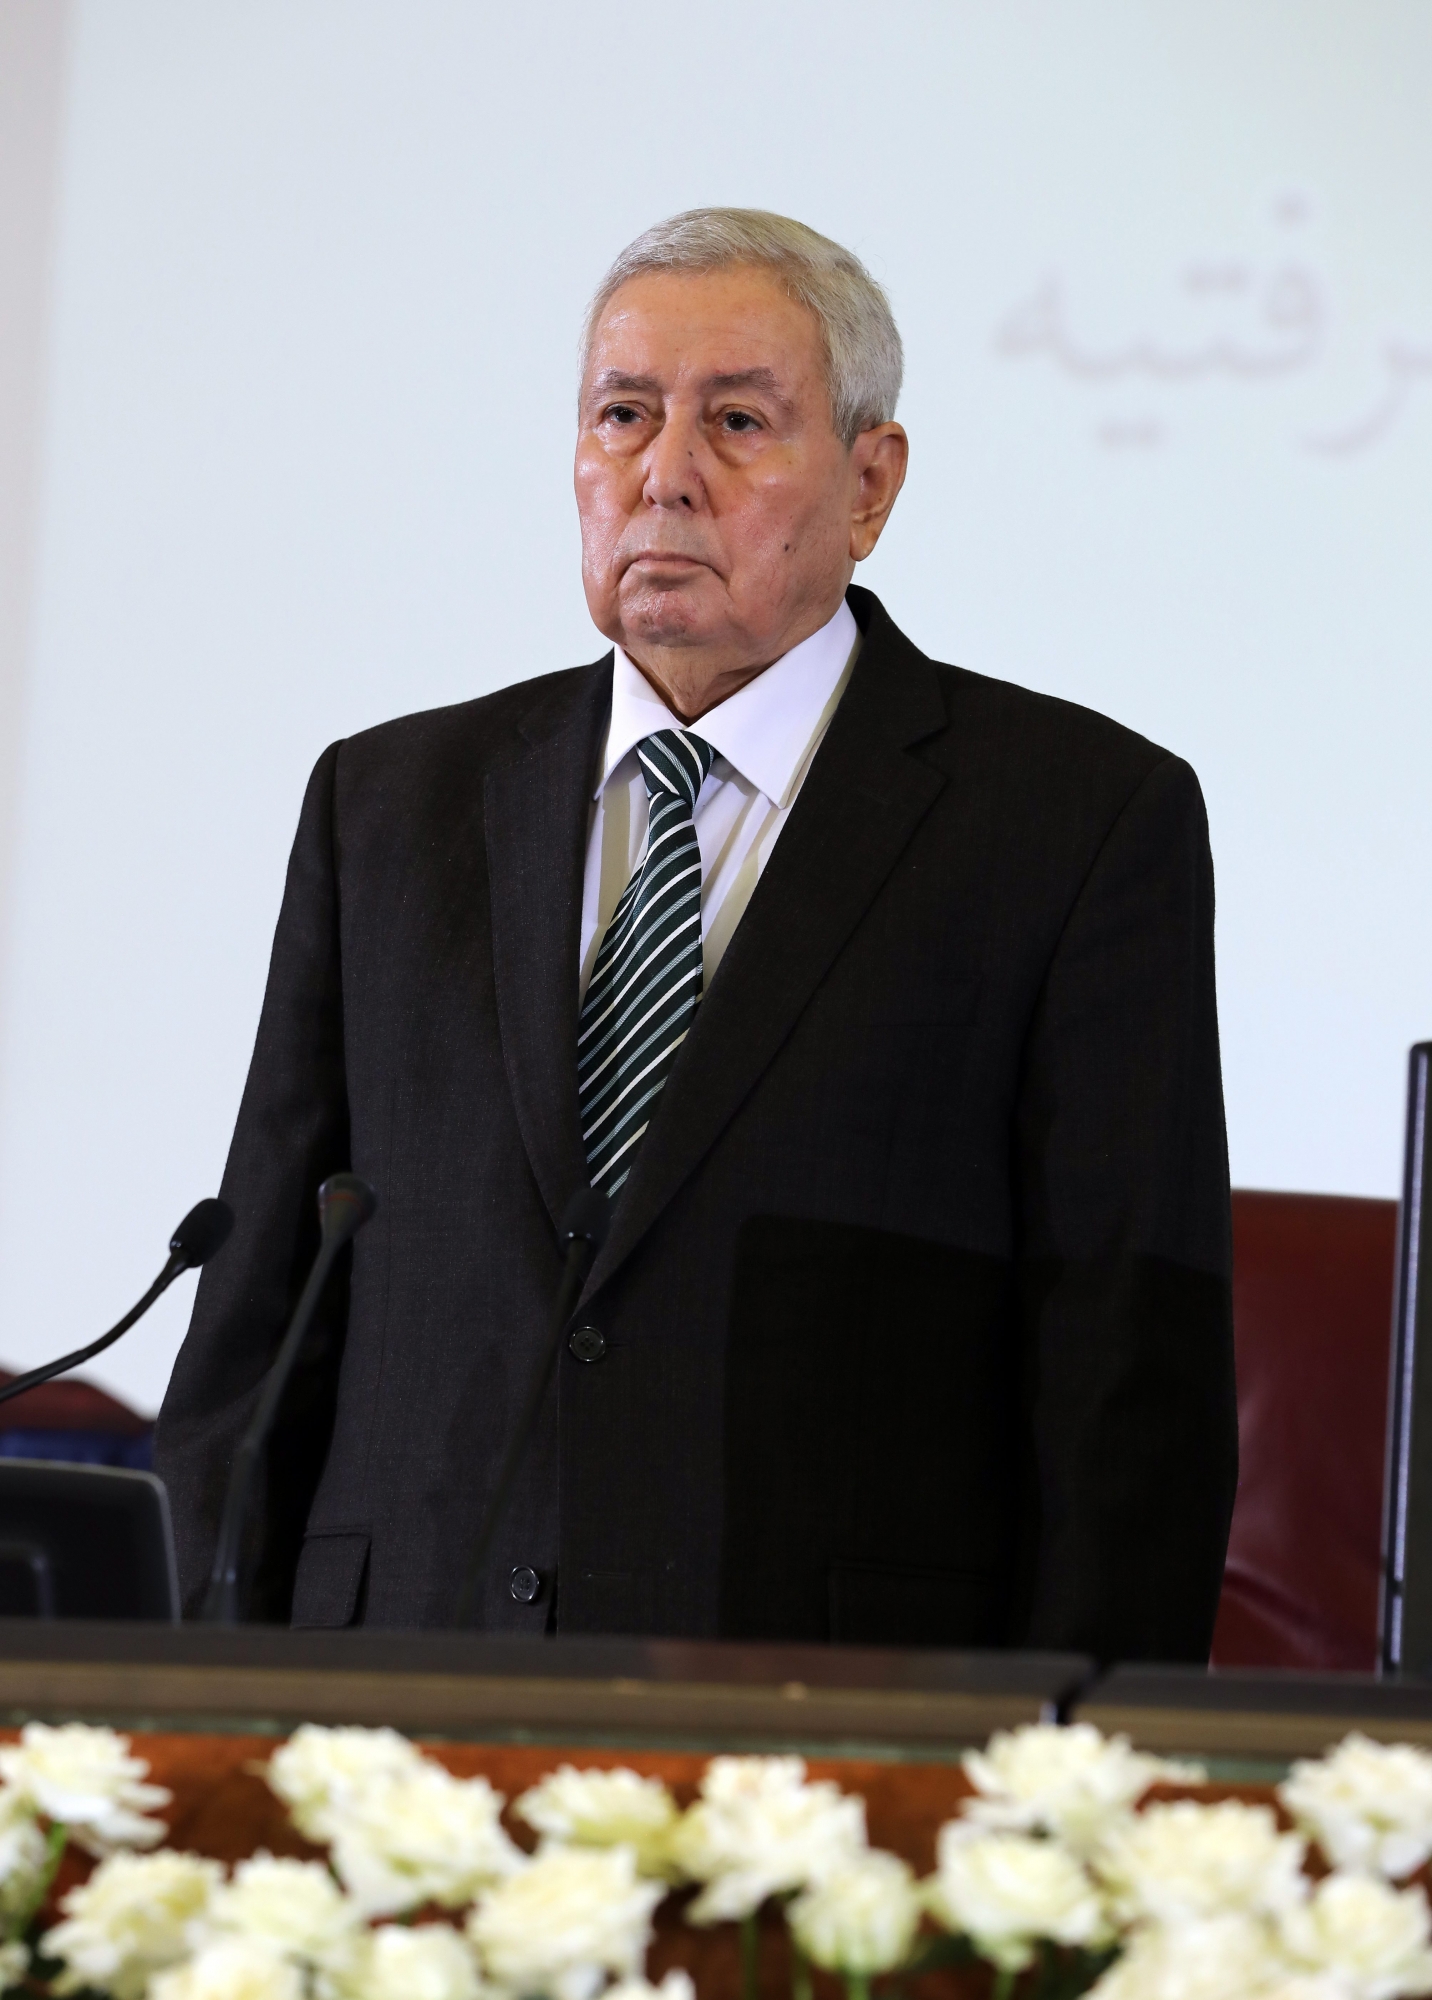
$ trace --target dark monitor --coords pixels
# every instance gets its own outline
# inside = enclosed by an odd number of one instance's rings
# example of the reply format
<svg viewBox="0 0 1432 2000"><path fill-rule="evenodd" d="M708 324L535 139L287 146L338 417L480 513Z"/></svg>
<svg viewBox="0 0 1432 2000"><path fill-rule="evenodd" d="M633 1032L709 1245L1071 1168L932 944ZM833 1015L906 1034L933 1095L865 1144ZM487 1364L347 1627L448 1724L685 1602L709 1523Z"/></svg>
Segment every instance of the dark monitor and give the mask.
<svg viewBox="0 0 1432 2000"><path fill-rule="evenodd" d="M1389 1416L1380 1636L1381 1670L1389 1675L1432 1676L1432 1186L1432 1042L1422 1042L1410 1050L1403 1189L1399 1221Z"/></svg>
<svg viewBox="0 0 1432 2000"><path fill-rule="evenodd" d="M161 1480L146 1472L35 1460L0 1460L0 1616L137 1620L177 1622L179 1614L177 1575L167 1495Z"/></svg>

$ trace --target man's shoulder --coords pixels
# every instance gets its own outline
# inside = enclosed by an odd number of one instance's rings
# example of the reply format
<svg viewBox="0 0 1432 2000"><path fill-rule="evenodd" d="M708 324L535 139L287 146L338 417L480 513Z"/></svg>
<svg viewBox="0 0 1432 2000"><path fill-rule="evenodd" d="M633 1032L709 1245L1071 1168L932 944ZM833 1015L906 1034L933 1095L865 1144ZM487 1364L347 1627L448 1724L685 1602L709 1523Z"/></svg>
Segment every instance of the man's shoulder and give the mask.
<svg viewBox="0 0 1432 2000"><path fill-rule="evenodd" d="M944 689L951 722L956 728L974 729L1008 748L1020 761L1071 760L1081 767L1144 774L1176 754L1122 722L1078 702L942 662L932 661Z"/></svg>
<svg viewBox="0 0 1432 2000"><path fill-rule="evenodd" d="M609 697L610 659L609 653L597 661L515 682L468 701L402 715L353 734L337 746L340 782L402 784L407 779L426 784L447 765L460 765L469 782L473 774L526 748L559 728L591 720Z"/></svg>
<svg viewBox="0 0 1432 2000"><path fill-rule="evenodd" d="M916 663L934 676L948 729L940 732L950 753L976 745L983 760L995 758L1025 770L1065 768L1087 774L1103 770L1116 780L1124 775L1136 781L1164 762L1180 762L1172 753L1125 724L1077 702L936 659L920 650L895 624L880 602L864 591L858 608L868 643L876 640L879 659L892 665Z"/></svg>
<svg viewBox="0 0 1432 2000"><path fill-rule="evenodd" d="M949 726L938 743L922 747L954 782L952 790L994 821L1029 838L1037 828L1051 848L1071 858L1095 851L1131 811L1168 828L1170 838L1206 840L1207 817L1202 791L1192 766L1179 755L1111 717L1072 701L933 661L944 694Z"/></svg>

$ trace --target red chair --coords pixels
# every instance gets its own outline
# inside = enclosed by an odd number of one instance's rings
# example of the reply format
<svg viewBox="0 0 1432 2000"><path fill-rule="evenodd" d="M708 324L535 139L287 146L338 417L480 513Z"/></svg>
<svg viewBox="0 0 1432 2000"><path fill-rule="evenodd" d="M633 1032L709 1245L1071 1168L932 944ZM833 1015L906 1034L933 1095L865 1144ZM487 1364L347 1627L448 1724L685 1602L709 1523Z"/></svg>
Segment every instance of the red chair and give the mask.
<svg viewBox="0 0 1432 2000"><path fill-rule="evenodd" d="M43 1384L0 1406L0 1458L45 1459L145 1470L152 1469L153 1422L83 1379L69 1378ZM0 1367L0 1389L9 1385L16 1376Z"/></svg>
<svg viewBox="0 0 1432 2000"><path fill-rule="evenodd" d="M1373 1671L1377 1660L1377 1628L1397 1207L1392 1201L1237 1190L1234 1194L1234 1319L1239 1387L1240 1478L1212 1655L1214 1667L1265 1667Z"/></svg>

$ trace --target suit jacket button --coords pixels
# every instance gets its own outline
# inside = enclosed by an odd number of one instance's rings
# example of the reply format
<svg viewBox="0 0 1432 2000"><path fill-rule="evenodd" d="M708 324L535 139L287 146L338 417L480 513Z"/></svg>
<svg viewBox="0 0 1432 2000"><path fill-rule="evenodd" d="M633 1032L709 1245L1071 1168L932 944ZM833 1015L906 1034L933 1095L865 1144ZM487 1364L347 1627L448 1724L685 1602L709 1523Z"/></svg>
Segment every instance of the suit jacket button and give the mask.
<svg viewBox="0 0 1432 2000"><path fill-rule="evenodd" d="M542 1579L539 1573L530 1566L518 1565L511 1570L509 1580L509 1592L512 1599L520 1604L532 1604L540 1598L542 1590Z"/></svg>
<svg viewBox="0 0 1432 2000"><path fill-rule="evenodd" d="M568 1339L569 1350L577 1360L586 1363L598 1362L605 1355L607 1343L603 1334L596 1326L584 1325L573 1330Z"/></svg>

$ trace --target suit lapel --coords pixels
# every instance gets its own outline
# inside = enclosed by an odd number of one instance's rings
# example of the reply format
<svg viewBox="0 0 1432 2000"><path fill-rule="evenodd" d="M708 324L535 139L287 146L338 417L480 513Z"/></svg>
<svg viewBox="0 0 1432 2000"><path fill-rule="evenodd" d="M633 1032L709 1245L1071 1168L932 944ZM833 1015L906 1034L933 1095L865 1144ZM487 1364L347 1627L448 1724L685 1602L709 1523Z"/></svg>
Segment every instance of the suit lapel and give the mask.
<svg viewBox="0 0 1432 2000"><path fill-rule="evenodd" d="M593 1267L584 1297L598 1289L627 1256L716 1139L772 1059L944 784L939 771L907 754L907 746L945 727L948 719L936 670L897 630L874 599L852 590L852 604L869 628L855 671L773 853L706 996L614 1212L611 1232Z"/></svg>
<svg viewBox="0 0 1432 2000"><path fill-rule="evenodd" d="M576 1083L578 952L585 849L597 756L610 701L611 655L575 676L520 727L513 754L487 772L484 803L497 1012L505 1066L521 1135L541 1194L556 1226L574 1191L586 1182Z"/></svg>

